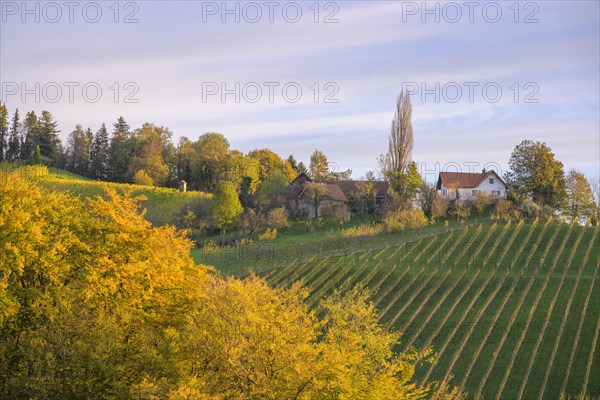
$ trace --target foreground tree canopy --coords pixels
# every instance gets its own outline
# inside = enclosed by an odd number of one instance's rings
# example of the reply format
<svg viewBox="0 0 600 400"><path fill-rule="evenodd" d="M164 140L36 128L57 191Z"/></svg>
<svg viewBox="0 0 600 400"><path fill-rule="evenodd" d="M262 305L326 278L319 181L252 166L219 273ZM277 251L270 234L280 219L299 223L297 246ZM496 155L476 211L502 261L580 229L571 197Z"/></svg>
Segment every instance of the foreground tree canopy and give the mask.
<svg viewBox="0 0 600 400"><path fill-rule="evenodd" d="M257 276L242 280L222 278L209 267L195 265L189 256L190 242L172 227L152 227L138 212L138 199L123 197L106 187L106 196L85 202L56 192L48 192L13 174L1 174L0 179L0 360L0 398L72 399L87 398L120 399L390 399L419 398L428 391L409 382L413 374L416 354L393 354L392 349L399 335L387 332L377 322L377 314L362 290L354 289L347 295L337 294L323 301L317 309L311 311L303 300L308 292L300 286L284 289L273 289Z"/></svg>

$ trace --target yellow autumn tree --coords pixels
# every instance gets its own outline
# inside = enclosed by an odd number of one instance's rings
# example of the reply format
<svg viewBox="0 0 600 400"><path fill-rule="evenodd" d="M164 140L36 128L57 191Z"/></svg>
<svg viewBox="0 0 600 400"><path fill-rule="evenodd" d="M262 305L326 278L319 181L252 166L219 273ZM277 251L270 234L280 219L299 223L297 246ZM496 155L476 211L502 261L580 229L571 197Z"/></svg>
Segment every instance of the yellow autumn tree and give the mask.
<svg viewBox="0 0 600 400"><path fill-rule="evenodd" d="M188 254L192 243L172 227L153 227L139 211L139 199L119 195L108 186L105 196L86 201L41 188L15 174L0 174L0 377L0 399L213 399L419 399L429 391L410 382L417 354L396 354L392 351L400 336L390 333L377 323L377 315L365 292L358 289L333 295L312 311L305 301L308 291L299 284L287 289L273 288L255 275L243 280L221 277L212 268L195 264Z"/></svg>

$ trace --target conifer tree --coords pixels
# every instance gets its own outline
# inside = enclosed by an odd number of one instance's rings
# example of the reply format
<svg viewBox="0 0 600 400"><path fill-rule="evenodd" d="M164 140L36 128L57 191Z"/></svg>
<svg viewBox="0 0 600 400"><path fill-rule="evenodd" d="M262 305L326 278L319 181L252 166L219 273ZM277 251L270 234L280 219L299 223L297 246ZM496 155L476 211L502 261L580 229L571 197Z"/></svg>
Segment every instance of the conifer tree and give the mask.
<svg viewBox="0 0 600 400"><path fill-rule="evenodd" d="M12 120L12 125L10 131L10 135L8 141L8 149L6 155L6 159L9 161L18 161L20 154L20 137L19 133L20 129L20 125L19 118L20 118L18 109L16 109Z"/></svg>
<svg viewBox="0 0 600 400"><path fill-rule="evenodd" d="M0 162L6 161L6 157L8 138L8 125L7 116L8 114L6 106L0 102Z"/></svg>
<svg viewBox="0 0 600 400"><path fill-rule="evenodd" d="M90 154L90 173L92 177L101 179L103 180L108 178L108 172L107 170L108 166L109 140L108 133L104 122L94 136L91 147Z"/></svg>

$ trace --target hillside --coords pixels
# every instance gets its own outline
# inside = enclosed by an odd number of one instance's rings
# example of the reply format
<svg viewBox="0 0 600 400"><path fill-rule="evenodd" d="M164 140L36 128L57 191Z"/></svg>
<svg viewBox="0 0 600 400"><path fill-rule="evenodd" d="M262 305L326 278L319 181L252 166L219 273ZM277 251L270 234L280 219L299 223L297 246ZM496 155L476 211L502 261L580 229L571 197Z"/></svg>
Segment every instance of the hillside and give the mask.
<svg viewBox="0 0 600 400"><path fill-rule="evenodd" d="M573 397L582 392L595 397L600 396L600 381L594 378L600 370L599 330L600 326L600 301L598 228L574 226L549 222L542 224L481 224L435 236L338 256L315 257L303 262L293 261L285 267L273 270L268 276L270 284L286 286L301 279L312 290L308 301L312 304L335 289L357 284L365 285L371 291L373 301L381 312L380 321L387 326L404 333L399 349L432 347L437 355L436 364L417 365L416 378L420 384L444 379L467 390L471 399L479 395L485 398L556 398L560 392Z"/></svg>
<svg viewBox="0 0 600 400"><path fill-rule="evenodd" d="M207 202L211 195L203 192L191 191L181 193L175 189L96 181L61 169L37 166L20 167L17 172L36 180L41 187L67 192L74 196L87 197L93 197L104 194L104 186L110 186L122 194L129 191L132 196L145 196L146 200L141 201L141 206L147 210L146 219L156 225L174 224L178 216L186 206L193 207L201 203Z"/></svg>

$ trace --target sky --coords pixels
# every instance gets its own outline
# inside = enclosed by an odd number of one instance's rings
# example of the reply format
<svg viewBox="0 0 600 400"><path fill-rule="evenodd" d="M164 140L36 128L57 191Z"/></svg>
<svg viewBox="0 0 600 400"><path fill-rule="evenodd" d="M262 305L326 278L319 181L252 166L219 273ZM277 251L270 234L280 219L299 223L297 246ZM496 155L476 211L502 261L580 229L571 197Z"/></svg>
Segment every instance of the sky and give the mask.
<svg viewBox="0 0 600 400"><path fill-rule="evenodd" d="M194 140L207 131L224 133L233 148L244 152L267 146L286 158L289 154L306 163L315 148L324 151L335 170L353 169L353 179L377 168L377 157L386 151L397 97L402 90L409 92L413 108L414 157L425 180L434 181L439 171L478 171L483 168L506 172L511 151L524 139L546 142L567 170L576 168L592 178L600 175L600 1L458 1L454 2L390 1L95 1L26 2L0 0L0 100L6 103L10 113L49 110L58 122L63 141L77 123L96 131L103 122L110 126L121 115L135 129L148 122L171 129L175 140L182 135Z"/></svg>

